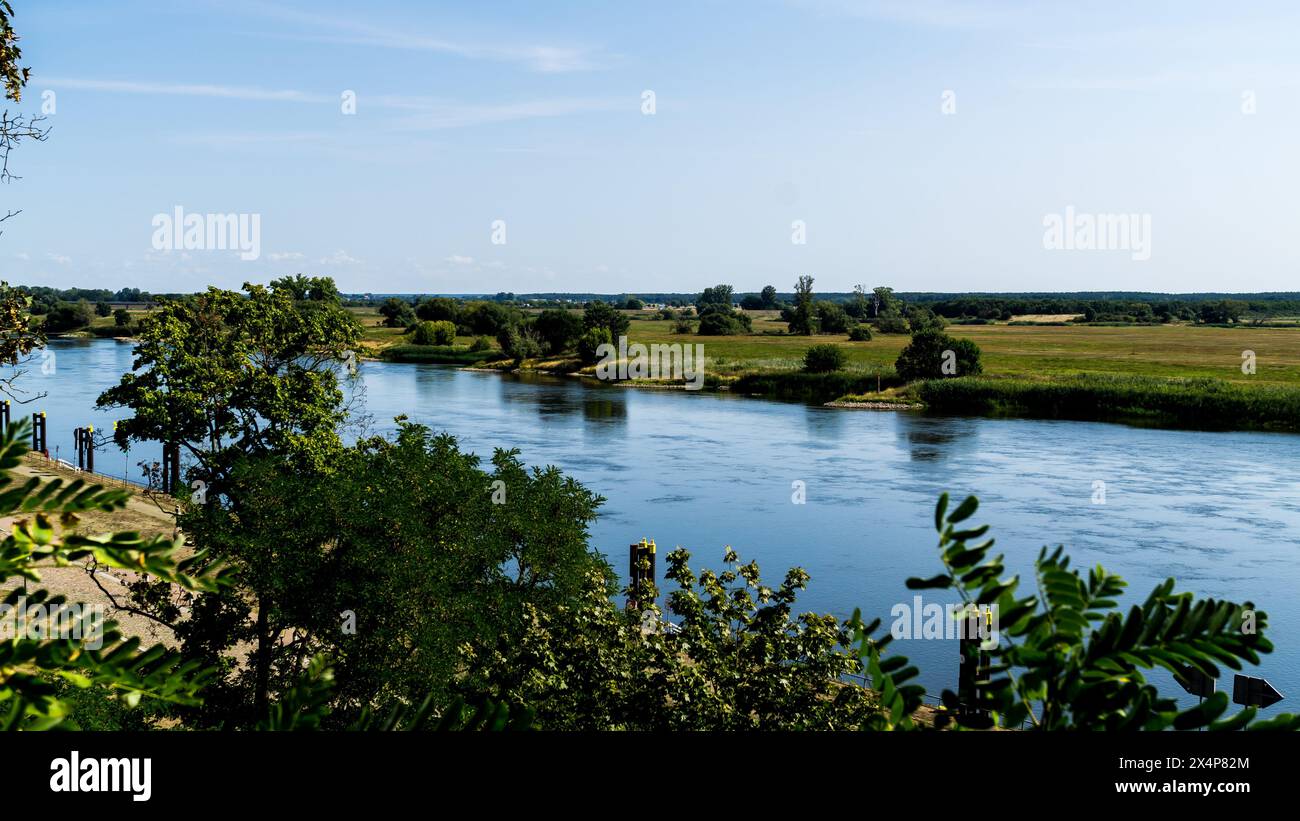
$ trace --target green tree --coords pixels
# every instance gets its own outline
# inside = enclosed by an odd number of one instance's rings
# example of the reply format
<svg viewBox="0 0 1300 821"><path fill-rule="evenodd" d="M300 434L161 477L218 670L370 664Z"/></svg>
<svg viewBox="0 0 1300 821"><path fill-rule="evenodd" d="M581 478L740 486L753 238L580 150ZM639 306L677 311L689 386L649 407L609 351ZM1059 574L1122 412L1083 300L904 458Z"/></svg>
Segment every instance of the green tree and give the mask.
<svg viewBox="0 0 1300 821"><path fill-rule="evenodd" d="M0 74L2 74L6 98L20 103L22 91L28 80L31 69L18 65L22 58L21 49L18 45L19 38L12 26L10 19L14 13L9 0L3 0L0 4Z"/></svg>
<svg viewBox="0 0 1300 821"><path fill-rule="evenodd" d="M898 315L901 309L901 303L895 296L892 288L885 286L878 286L873 289L871 300L873 312L873 317L889 317Z"/></svg>
<svg viewBox="0 0 1300 821"><path fill-rule="evenodd" d="M895 363L895 369L898 375L905 380L934 379L952 376L967 376L981 373L980 350L974 342L966 339L956 339L936 330L925 330L914 335L911 342L901 352Z"/></svg>
<svg viewBox="0 0 1300 821"><path fill-rule="evenodd" d="M734 293L733 287L724 283L705 289L696 300L695 304L698 312L702 315L706 307L715 305L722 306L729 312L733 309Z"/></svg>
<svg viewBox="0 0 1300 821"><path fill-rule="evenodd" d="M29 68L18 65L23 56L18 43L20 39L13 28L10 19L14 12L8 0L0 0L0 70L5 90L4 97L16 103L21 101L23 89L29 79ZM21 112L12 116L6 110L0 118L0 182L7 182L17 178L9 171L9 154L25 140L44 141L50 131L41 125L45 118L41 116L30 116ZM19 211L6 211L0 218L0 224L17 215Z"/></svg>
<svg viewBox="0 0 1300 821"><path fill-rule="evenodd" d="M769 309L774 309L780 306L777 296L777 292L774 286L768 285L763 288L760 295L761 300L764 308Z"/></svg>
<svg viewBox="0 0 1300 821"><path fill-rule="evenodd" d="M697 333L706 336L734 335L748 333L752 327L752 319L745 313L735 311L729 306L714 303L706 305L701 312Z"/></svg>
<svg viewBox="0 0 1300 821"><path fill-rule="evenodd" d="M855 319L864 321L868 318L871 308L871 302L866 295L865 289L863 285L858 284L854 286L853 298L846 309L847 313Z"/></svg>
<svg viewBox="0 0 1300 821"><path fill-rule="evenodd" d="M310 487L312 474L325 470L342 447L337 430L347 415L338 381L339 364L355 346L361 329L341 304L297 299L294 290L274 281L269 287L246 284L243 293L213 289L186 299L166 300L140 323L134 369L98 398L99 407L129 409L133 415L117 424L116 443L156 441L177 443L192 463L185 481L202 483L202 503L189 503L178 524L194 541L234 567L235 590L197 596L182 628L178 611L146 584L135 589L132 596L161 622L175 627L188 647L215 663L231 664L221 651L247 640L253 647L250 689L256 715L264 714L270 688L272 655L281 638L281 588L300 578L296 558L279 539L284 529L307 525L291 518L292 505L269 509L250 496L262 477L291 469L300 473L301 487Z"/></svg>
<svg viewBox="0 0 1300 821"><path fill-rule="evenodd" d="M275 279L271 284L278 290L287 294L296 301L303 302L319 302L331 305L340 302L340 295L337 287L332 278L328 277L312 277L300 274Z"/></svg>
<svg viewBox="0 0 1300 821"><path fill-rule="evenodd" d="M794 284L794 306L789 313L789 333L807 336L813 335L816 330L816 309L813 303L813 278L805 274Z"/></svg>
<svg viewBox="0 0 1300 821"><path fill-rule="evenodd" d="M457 321L464 334L485 335L496 337L512 325L522 321L523 315L518 310L510 308L496 302L476 301L464 306Z"/></svg>
<svg viewBox="0 0 1300 821"><path fill-rule="evenodd" d="M29 361L34 350L44 345L45 337L42 326L32 320L30 309L32 298L24 292L9 286L7 282L0 281L0 365L17 369L0 379L0 391L11 397L16 397L18 389L14 382L21 376L21 365Z"/></svg>
<svg viewBox="0 0 1300 821"><path fill-rule="evenodd" d="M586 304L583 319L583 329L585 333L594 329L603 328L608 332L611 341L616 342L618 337L626 335L630 326L630 320L612 305L606 302L596 300Z"/></svg>
<svg viewBox="0 0 1300 821"><path fill-rule="evenodd" d="M131 319L130 312L123 308L118 308L113 313L114 319L116 327L125 327L130 325Z"/></svg>
<svg viewBox="0 0 1300 821"><path fill-rule="evenodd" d="M517 634L525 605L545 614L577 596L590 573L609 571L603 559L588 548L587 529L601 500L555 468L526 468L515 451L497 451L486 469L475 455L461 451L454 438L400 420L395 439L369 438L337 453L327 470L309 471L282 463L252 462L239 474L249 522L239 537L243 562L265 589L256 608L269 608L268 627L279 640L266 645L268 690L286 696L300 681L302 671L319 655L329 658L339 677L329 696L330 726L341 727L388 702L416 705L431 695L435 704L447 704L453 684L470 673L462 658L469 648L484 648ZM177 628L187 652L215 664L231 656L233 643L255 640L247 601L196 600L206 617L184 619ZM185 716L192 726L247 726L262 720L267 706L255 710L256 667L227 666L227 677L213 690L203 710Z"/></svg>
<svg viewBox="0 0 1300 821"><path fill-rule="evenodd" d="M931 331L942 331L946 324L945 320L928 307L909 305L904 307L904 312L907 322L909 332L914 335L920 332Z"/></svg>
<svg viewBox="0 0 1300 821"><path fill-rule="evenodd" d="M459 301L451 298L437 297L432 299L422 300L415 308L416 314L419 319L429 321L449 321L460 324L460 308Z"/></svg>
<svg viewBox="0 0 1300 821"><path fill-rule="evenodd" d="M76 330L89 326L93 320L94 316L92 307L84 299L75 303L61 302L46 316L43 327L46 331L55 333Z"/></svg>
<svg viewBox="0 0 1300 821"><path fill-rule="evenodd" d="M395 297L388 297L380 306L378 310L380 315L384 317L383 324L387 327L400 327L405 328L415 320L415 313L408 301Z"/></svg>
<svg viewBox="0 0 1300 821"><path fill-rule="evenodd" d="M583 363L589 365L596 363L600 359L599 350L601 345L613 344L607 327L597 326L588 329L583 333L578 342L577 348L579 356Z"/></svg>
<svg viewBox="0 0 1300 821"><path fill-rule="evenodd" d="M533 321L533 330L546 347L548 352L554 355L560 354L574 346L584 329L582 317L564 309L548 309L541 312Z"/></svg>
<svg viewBox="0 0 1300 821"><path fill-rule="evenodd" d="M828 300L820 300L815 303L816 320L819 333L828 334L838 334L847 332L849 325L849 318L843 307L839 304Z"/></svg>
<svg viewBox="0 0 1300 821"><path fill-rule="evenodd" d="M795 294L796 302L788 325L790 334L809 335L814 334L816 321L813 299L813 277L806 275L799 277L795 285Z"/></svg>
<svg viewBox="0 0 1300 821"><path fill-rule="evenodd" d="M498 343L504 353L515 360L516 365L522 364L525 360L540 357L543 352L543 346L530 324L524 323L519 323L511 325L498 334Z"/></svg>

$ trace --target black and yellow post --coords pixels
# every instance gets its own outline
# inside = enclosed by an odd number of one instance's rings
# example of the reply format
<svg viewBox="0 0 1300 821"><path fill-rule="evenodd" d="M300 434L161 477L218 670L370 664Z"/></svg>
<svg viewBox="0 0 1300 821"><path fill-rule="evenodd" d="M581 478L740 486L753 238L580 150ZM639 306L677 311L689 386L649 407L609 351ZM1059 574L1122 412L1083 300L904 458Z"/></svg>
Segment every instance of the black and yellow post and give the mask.
<svg viewBox="0 0 1300 821"><path fill-rule="evenodd" d="M653 596L656 574L656 545L654 541L643 538L640 542L629 545L629 573L630 581L627 608L635 611L640 610L642 603L639 597L648 595Z"/></svg>
<svg viewBox="0 0 1300 821"><path fill-rule="evenodd" d="M6 399L0 405L0 435L6 434L10 428L11 420L11 413L10 400Z"/></svg>
<svg viewBox="0 0 1300 821"><path fill-rule="evenodd" d="M42 454L48 456L46 440L46 415L44 411L33 413L32 422L32 433L33 439L32 450Z"/></svg>
<svg viewBox="0 0 1300 821"><path fill-rule="evenodd" d="M85 465L84 470L94 473L94 427L91 425L83 430L83 441L85 453Z"/></svg>
<svg viewBox="0 0 1300 821"><path fill-rule="evenodd" d="M973 608L962 617L962 630L959 637L959 661L958 694L961 716L967 718L987 716L987 710L978 707L979 688L988 681L990 662L989 654L982 647L985 638L991 636L992 620L992 611L987 609L982 611Z"/></svg>
<svg viewBox="0 0 1300 821"><path fill-rule="evenodd" d="M84 469L84 451L83 438L84 430L79 427L74 429L74 446L76 463L76 467L80 470Z"/></svg>

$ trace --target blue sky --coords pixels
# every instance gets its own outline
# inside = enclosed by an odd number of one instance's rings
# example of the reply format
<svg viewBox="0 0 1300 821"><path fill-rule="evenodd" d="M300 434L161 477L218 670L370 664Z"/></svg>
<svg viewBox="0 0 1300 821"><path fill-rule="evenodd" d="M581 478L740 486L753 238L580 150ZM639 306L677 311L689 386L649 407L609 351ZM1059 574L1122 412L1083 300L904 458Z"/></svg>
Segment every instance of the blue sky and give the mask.
<svg viewBox="0 0 1300 821"><path fill-rule="evenodd" d="M787 0L664 2L318 2L16 0L15 22L33 78L20 109L36 113L53 92L50 139L16 149L0 209L23 209L0 234L0 276L17 283L190 290L303 272L333 275L344 290L381 292L694 291L715 282L788 291L798 274L811 273L822 291L889 283L899 290L1300 290L1297 242L1300 122L1300 9L1289 3L1153 2L1094 3ZM253 261L224 250L158 251L151 246L155 214L185 212L257 214L261 255ZM1044 219L1071 207L1081 213L1149 215L1150 259L1123 251L1045 249ZM342 93L356 93L356 114L342 113ZM806 225L806 244L790 241L795 220ZM505 221L506 243L491 242L495 220ZM641 111L645 90L655 93L655 114Z"/></svg>

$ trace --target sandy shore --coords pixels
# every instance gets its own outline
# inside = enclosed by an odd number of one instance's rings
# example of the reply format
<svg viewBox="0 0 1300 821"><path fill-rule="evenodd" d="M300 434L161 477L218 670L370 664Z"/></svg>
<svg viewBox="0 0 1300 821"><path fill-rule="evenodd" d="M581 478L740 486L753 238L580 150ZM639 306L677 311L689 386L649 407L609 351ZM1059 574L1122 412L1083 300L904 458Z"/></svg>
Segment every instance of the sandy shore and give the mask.
<svg viewBox="0 0 1300 821"><path fill-rule="evenodd" d="M128 584L137 578L137 574L119 569L99 569L93 579L86 564L80 563L65 567L40 565L41 582L27 582L29 588L45 588L51 593L65 596L69 602L102 605L108 617L118 622L123 633L128 636L138 636L147 643L154 641L169 645L177 644L172 632L149 619L131 614L114 607L105 590L125 602ZM173 518L140 490L131 488L131 497L124 508L109 513L97 511L80 514L79 532L93 534L122 531L135 531L143 534L171 536L174 531ZM33 476L44 481L56 478L68 480L80 477L115 488L122 486L104 477L91 477L53 464L35 454L29 454L26 460L13 470L14 479L20 483ZM0 582L0 596L23 586L23 580L15 577ZM16 516L0 517L0 533L9 534Z"/></svg>
<svg viewBox="0 0 1300 821"><path fill-rule="evenodd" d="M837 400L823 404L825 407L855 409L894 410L906 410L913 411L920 410L924 407L914 403L879 401L847 401Z"/></svg>

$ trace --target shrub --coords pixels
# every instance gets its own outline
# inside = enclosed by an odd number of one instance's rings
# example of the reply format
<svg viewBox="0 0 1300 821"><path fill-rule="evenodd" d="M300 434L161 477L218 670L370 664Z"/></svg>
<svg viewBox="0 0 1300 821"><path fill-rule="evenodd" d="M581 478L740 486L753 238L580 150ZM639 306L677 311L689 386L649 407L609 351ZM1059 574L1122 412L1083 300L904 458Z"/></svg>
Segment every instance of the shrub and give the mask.
<svg viewBox="0 0 1300 821"><path fill-rule="evenodd" d="M498 335L498 341L504 353L514 359L516 363L521 363L525 360L536 358L542 354L542 347L531 327L521 324L510 326Z"/></svg>
<svg viewBox="0 0 1300 821"><path fill-rule="evenodd" d="M120 327L124 327L129 325L131 320L129 312L125 309L118 308L114 313L115 324Z"/></svg>
<svg viewBox="0 0 1300 821"><path fill-rule="evenodd" d="M850 341L860 342L869 341L873 338L869 327L865 325L856 325L849 330L848 336Z"/></svg>
<svg viewBox="0 0 1300 821"><path fill-rule="evenodd" d="M684 317L676 320L674 324L673 331L674 334L694 334L694 323L690 320Z"/></svg>
<svg viewBox="0 0 1300 821"><path fill-rule="evenodd" d="M385 361L398 362L470 365L499 358L498 354L490 349L471 351L462 346L404 345L394 345L383 349L380 355Z"/></svg>
<svg viewBox="0 0 1300 821"><path fill-rule="evenodd" d="M563 309L547 309L537 316L533 323L534 332L551 354L559 354L576 344L583 331L583 317Z"/></svg>
<svg viewBox="0 0 1300 821"><path fill-rule="evenodd" d="M1214 379L1175 379L1109 374L1083 374L1046 381L1002 378L944 379L927 380L918 384L917 397L936 410L972 414L1035 416L1033 417L1121 421L1207 429L1233 429L1300 430L1300 388L1287 385L1245 385Z"/></svg>
<svg viewBox="0 0 1300 821"><path fill-rule="evenodd" d="M463 310L457 322L466 334L481 335L499 335L523 316L520 312L512 310L494 302L478 301L470 304Z"/></svg>
<svg viewBox="0 0 1300 821"><path fill-rule="evenodd" d="M491 346L491 341L485 336L476 336L469 347L470 351L475 353L490 350Z"/></svg>
<svg viewBox="0 0 1300 821"><path fill-rule="evenodd" d="M445 320L455 323L460 319L460 310L458 300L442 297L437 297L422 301L416 306L415 313L420 320L439 321Z"/></svg>
<svg viewBox="0 0 1300 821"><path fill-rule="evenodd" d="M626 335L630 324L629 318L620 312L612 305L606 302L597 300L586 304L583 317L583 326L584 332L597 328L603 328L608 331L610 343L616 340L619 336Z"/></svg>
<svg viewBox="0 0 1300 821"><path fill-rule="evenodd" d="M454 323L444 320L439 321L421 321L414 325L411 332L413 343L419 345L438 345L442 346L454 344L456 335L456 327Z"/></svg>
<svg viewBox="0 0 1300 821"><path fill-rule="evenodd" d="M748 333L752 327L752 320L747 314L734 312L728 307L709 303L701 314L697 334L711 336L734 335Z"/></svg>
<svg viewBox="0 0 1300 821"><path fill-rule="evenodd" d="M903 349L895 363L895 370L904 380L932 379L950 376L967 376L981 373L980 350L971 340L955 339L935 329L914 334L910 344Z"/></svg>
<svg viewBox="0 0 1300 821"><path fill-rule="evenodd" d="M820 344L809 347L804 358L804 371L811 373L826 373L843 370L847 363L847 355L839 346L832 344Z"/></svg>
<svg viewBox="0 0 1300 821"><path fill-rule="evenodd" d="M380 315L384 317L383 326L388 327L407 327L415 318L415 314L409 302L393 297L388 297L380 306L378 310Z"/></svg>
<svg viewBox="0 0 1300 821"><path fill-rule="evenodd" d="M945 327L946 321L928 308L916 306L908 306L905 310L909 330L913 335L927 331L940 331Z"/></svg>
<svg viewBox="0 0 1300 821"><path fill-rule="evenodd" d="M900 316L883 316L876 319L873 324L879 333L890 334L905 334L910 332L910 327L908 321Z"/></svg>
<svg viewBox="0 0 1300 821"><path fill-rule="evenodd" d="M612 344L612 340L608 329L603 327L597 327L586 330L580 338L577 346L580 359L586 364L594 364L599 358L597 350L601 344Z"/></svg>
<svg viewBox="0 0 1300 821"><path fill-rule="evenodd" d="M882 375L845 371L838 371L827 373L811 373L803 371L783 371L743 374L729 387L734 394L821 403L849 395L857 395L876 392L878 388L900 387L902 383L894 374L886 372Z"/></svg>
<svg viewBox="0 0 1300 821"><path fill-rule="evenodd" d="M76 330L90 325L93 320L93 310L87 302L83 300L76 303L59 303L46 317L44 327L47 331L54 332Z"/></svg>
<svg viewBox="0 0 1300 821"><path fill-rule="evenodd" d="M834 334L845 333L849 326L849 319L842 305L825 300L816 302L817 324L819 332L825 334Z"/></svg>

